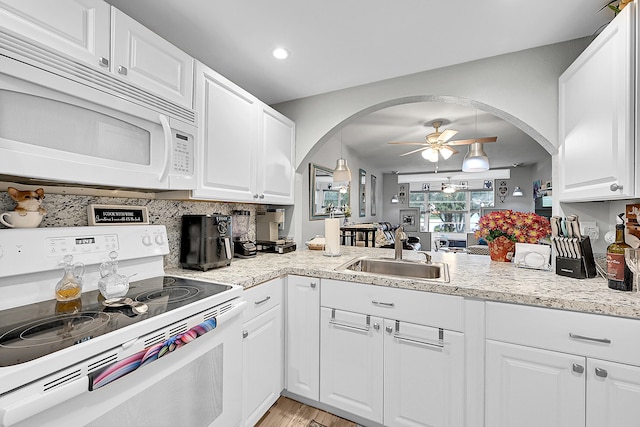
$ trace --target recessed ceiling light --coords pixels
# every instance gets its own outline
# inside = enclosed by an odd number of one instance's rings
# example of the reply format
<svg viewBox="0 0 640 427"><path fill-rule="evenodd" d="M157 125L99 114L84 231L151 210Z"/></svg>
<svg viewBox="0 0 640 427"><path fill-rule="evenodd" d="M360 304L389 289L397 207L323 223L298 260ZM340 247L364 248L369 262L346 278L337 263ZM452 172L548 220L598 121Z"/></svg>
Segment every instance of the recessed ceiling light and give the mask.
<svg viewBox="0 0 640 427"><path fill-rule="evenodd" d="M289 56L289 52L287 49L281 48L275 48L272 53L275 58L280 59L285 59Z"/></svg>

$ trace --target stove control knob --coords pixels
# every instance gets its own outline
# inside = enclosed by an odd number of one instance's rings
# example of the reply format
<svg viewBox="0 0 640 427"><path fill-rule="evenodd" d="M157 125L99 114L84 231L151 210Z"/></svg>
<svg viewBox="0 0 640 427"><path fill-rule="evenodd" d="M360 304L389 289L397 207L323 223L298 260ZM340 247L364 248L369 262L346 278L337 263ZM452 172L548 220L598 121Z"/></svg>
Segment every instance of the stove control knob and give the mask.
<svg viewBox="0 0 640 427"><path fill-rule="evenodd" d="M152 242L151 236L150 235L146 235L142 237L142 243L146 246L151 246Z"/></svg>
<svg viewBox="0 0 640 427"><path fill-rule="evenodd" d="M165 238L163 234L157 234L155 237L155 242L159 245L163 245L165 242Z"/></svg>

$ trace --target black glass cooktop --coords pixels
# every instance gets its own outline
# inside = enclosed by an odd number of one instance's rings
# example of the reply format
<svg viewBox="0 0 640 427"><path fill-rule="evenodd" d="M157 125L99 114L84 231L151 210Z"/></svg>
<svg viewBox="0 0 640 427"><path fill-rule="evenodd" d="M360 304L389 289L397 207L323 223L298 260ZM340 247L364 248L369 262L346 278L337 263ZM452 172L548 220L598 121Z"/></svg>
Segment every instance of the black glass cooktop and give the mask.
<svg viewBox="0 0 640 427"><path fill-rule="evenodd" d="M80 300L63 303L51 300L0 311L0 367L10 366L30 361L62 349L85 342L102 335L228 290L232 287L221 284L197 281L169 276L131 282L127 297L148 304L148 312L142 315L135 314L129 306L117 307L106 307L101 303L105 300L98 291L84 292Z"/></svg>

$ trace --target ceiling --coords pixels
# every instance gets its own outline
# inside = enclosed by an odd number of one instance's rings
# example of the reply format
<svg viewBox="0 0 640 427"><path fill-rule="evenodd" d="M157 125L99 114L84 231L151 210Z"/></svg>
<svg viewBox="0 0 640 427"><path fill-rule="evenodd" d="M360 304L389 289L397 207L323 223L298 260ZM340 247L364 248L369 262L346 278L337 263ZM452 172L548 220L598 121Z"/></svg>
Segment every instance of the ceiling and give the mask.
<svg viewBox="0 0 640 427"><path fill-rule="evenodd" d="M417 0L329 0L315 1L285 0L106 0L108 2L267 103L272 104L483 58L592 35L614 16L609 9L600 10L607 0L461 0L453 1ZM418 154L402 157L397 156L412 147L391 147L386 142L397 140L420 141L434 130L429 123L440 118L449 127L460 131L454 139L475 137L475 109L469 107L438 103L414 103L388 108L363 117L343 130L342 140L351 153L384 172L395 170L403 172L433 171L434 164L427 162ZM535 163L547 153L538 144L513 126L487 113L478 112L478 136L498 136L498 142L484 145L494 168L519 163ZM466 148L460 147L460 154L438 165L440 170L459 170ZM287 60L277 60L270 54L275 47L284 47L292 53Z"/></svg>

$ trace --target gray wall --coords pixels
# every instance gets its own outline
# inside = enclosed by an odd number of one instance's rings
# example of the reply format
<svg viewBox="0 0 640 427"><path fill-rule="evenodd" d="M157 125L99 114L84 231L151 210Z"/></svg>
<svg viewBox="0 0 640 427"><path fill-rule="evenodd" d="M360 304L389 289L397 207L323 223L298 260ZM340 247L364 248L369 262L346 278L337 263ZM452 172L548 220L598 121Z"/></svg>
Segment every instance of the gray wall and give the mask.
<svg viewBox="0 0 640 427"><path fill-rule="evenodd" d="M297 174L305 173L306 164L317 152L325 149L324 144L335 135L344 124L355 118L388 106L424 100L451 102L476 106L508 121L527 133L551 153L557 152L558 128L558 77L589 43L590 37L494 57L355 87L274 105L275 108L296 122L296 146ZM304 215L298 202L308 190L308 186L296 188L296 207L294 211L295 233L298 244L303 233ZM303 186L301 178L296 181Z"/></svg>

